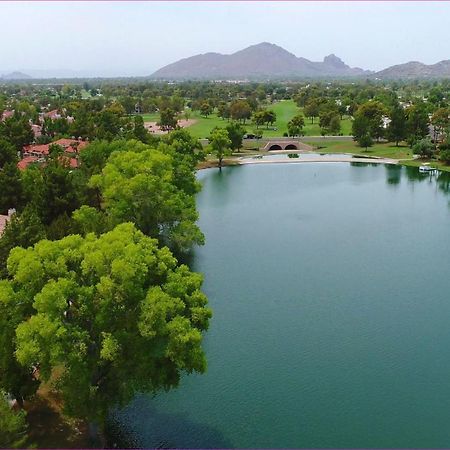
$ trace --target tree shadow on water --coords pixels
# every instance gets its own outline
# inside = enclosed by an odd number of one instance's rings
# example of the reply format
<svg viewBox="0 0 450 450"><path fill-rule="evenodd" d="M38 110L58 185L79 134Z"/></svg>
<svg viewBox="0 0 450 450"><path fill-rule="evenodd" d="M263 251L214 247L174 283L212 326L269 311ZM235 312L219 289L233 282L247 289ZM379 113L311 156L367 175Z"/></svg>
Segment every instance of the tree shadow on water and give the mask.
<svg viewBox="0 0 450 450"><path fill-rule="evenodd" d="M167 413L159 410L150 404L152 398L141 396L135 400L131 406L111 417L107 429L107 443L109 448L159 448L163 449L180 448L233 448L232 444L220 431L209 425L196 422L183 413Z"/></svg>

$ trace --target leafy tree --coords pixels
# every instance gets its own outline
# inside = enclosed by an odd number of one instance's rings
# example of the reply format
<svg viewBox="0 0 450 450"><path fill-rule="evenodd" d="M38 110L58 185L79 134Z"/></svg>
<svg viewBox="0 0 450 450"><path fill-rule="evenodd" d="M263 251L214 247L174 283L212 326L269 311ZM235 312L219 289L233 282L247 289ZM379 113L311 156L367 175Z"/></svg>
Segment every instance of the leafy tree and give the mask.
<svg viewBox="0 0 450 450"><path fill-rule="evenodd" d="M14 146L16 150L21 152L24 146L33 142L34 136L33 132L29 123L25 116L22 116L16 113L15 115L7 119L0 123L0 136L9 141Z"/></svg>
<svg viewBox="0 0 450 450"><path fill-rule="evenodd" d="M175 111L171 109L164 109L160 111L160 119L157 125L161 127L162 130L172 130L176 128L177 128L178 124Z"/></svg>
<svg viewBox="0 0 450 450"><path fill-rule="evenodd" d="M437 148L437 143L443 135L445 130L449 127L450 123L450 113L449 109L445 108L438 108L434 113L431 118L431 123L433 126L433 141L435 145L435 148Z"/></svg>
<svg viewBox="0 0 450 450"><path fill-rule="evenodd" d="M373 140L369 133L364 135L363 135L359 138L359 142L360 147L364 147L366 150L367 151L369 146L370 148L373 144Z"/></svg>
<svg viewBox="0 0 450 450"><path fill-rule="evenodd" d="M319 116L320 108L320 106L317 100L313 99L311 99L305 104L304 109L304 114L311 119L311 123L313 124L314 122L314 118Z"/></svg>
<svg viewBox="0 0 450 450"><path fill-rule="evenodd" d="M45 228L40 219L38 214L33 210L32 206L27 206L22 213L15 213L7 223L3 233L0 238L0 278L4 278L7 276L6 265L7 258L11 249L17 246L27 247L46 237Z"/></svg>
<svg viewBox="0 0 450 450"><path fill-rule="evenodd" d="M276 113L272 110L263 110L264 116L263 114L264 119L264 123L266 123L266 128L268 128L270 123L271 126L276 120Z"/></svg>
<svg viewBox="0 0 450 450"><path fill-rule="evenodd" d="M288 122L287 126L289 135L292 136L301 136L303 133L303 129L305 124L303 115L301 114L297 114Z"/></svg>
<svg viewBox="0 0 450 450"><path fill-rule="evenodd" d="M221 171L224 157L230 154L231 141L227 131L223 129L216 128L212 131L209 139L209 143L212 153L215 154L218 159L218 165L219 169Z"/></svg>
<svg viewBox="0 0 450 450"><path fill-rule="evenodd" d="M13 161L5 164L0 170L0 212L5 215L10 208L20 209L23 204L23 193L20 172L15 162Z"/></svg>
<svg viewBox="0 0 450 450"><path fill-rule="evenodd" d="M136 139L144 143L149 143L151 139L150 135L147 129L145 128L144 123L143 117L139 115L135 115L133 119L133 127L131 139Z"/></svg>
<svg viewBox="0 0 450 450"><path fill-rule="evenodd" d="M27 426L25 418L25 413L23 410L16 412L12 410L7 400L4 392L0 391L0 448L21 448L25 447L27 439Z"/></svg>
<svg viewBox="0 0 450 450"><path fill-rule="evenodd" d="M18 158L17 157L17 151L13 145L8 141L4 138L0 138L0 168L1 168L7 163L16 163Z"/></svg>
<svg viewBox="0 0 450 450"><path fill-rule="evenodd" d="M225 102L221 102L218 107L218 117L222 118L223 119L229 119L230 117L230 106Z"/></svg>
<svg viewBox="0 0 450 450"><path fill-rule="evenodd" d="M370 136L372 139L369 120L365 116L361 115L356 115L353 121L352 126L352 131L353 139L360 144L361 139L367 137L365 136Z"/></svg>
<svg viewBox="0 0 450 450"><path fill-rule="evenodd" d="M387 129L387 136L389 140L395 142L397 147L398 147L400 141L406 140L407 134L407 118L405 113L402 107L397 102L392 108L390 112L390 122Z"/></svg>
<svg viewBox="0 0 450 450"><path fill-rule="evenodd" d="M411 148L417 141L424 139L428 135L429 131L428 127L429 123L428 115L424 103L419 103L412 106L407 109L407 132L408 136L407 140Z"/></svg>
<svg viewBox="0 0 450 450"><path fill-rule="evenodd" d="M321 129L322 135L336 135L340 133L340 118L339 113L335 110L326 109L321 111L319 117L319 125Z"/></svg>
<svg viewBox="0 0 450 450"><path fill-rule="evenodd" d="M212 106L207 102L206 101L202 103L200 107L200 112L202 116L207 117L211 114L212 114L213 110Z"/></svg>
<svg viewBox="0 0 450 450"><path fill-rule="evenodd" d="M412 150L413 148L413 153L418 155L423 158L428 158L432 157L434 151L434 147L433 144L430 139L426 138L427 139L422 139L418 141L413 145Z"/></svg>
<svg viewBox="0 0 450 450"><path fill-rule="evenodd" d="M253 115L253 120L256 126L256 130L257 129L262 125L265 123L265 115L264 111L261 110L256 112Z"/></svg>
<svg viewBox="0 0 450 450"><path fill-rule="evenodd" d="M231 142L230 146L232 150L236 150L238 151L241 149L244 135L245 135L246 131L239 123L234 122L227 125L225 129L228 133L228 136Z"/></svg>
<svg viewBox="0 0 450 450"><path fill-rule="evenodd" d="M99 237L89 233L85 238L74 234L58 241L41 241L32 248L17 248L12 251L8 261L11 281L4 281L0 288L1 298L8 298L11 306L18 303L30 305L34 311L17 326L16 360L26 368L39 364L40 380L46 382L52 376L56 378L55 384L63 400L65 412L70 415L90 420L93 430L102 426L110 409L127 404L139 392L152 392L177 386L182 372L204 372L206 368L205 356L201 347L202 331L207 330L211 311L206 307L207 299L200 289L202 281L201 275L190 272L187 266L180 266L167 248L158 248L157 241L146 236L128 222Z"/></svg>
<svg viewBox="0 0 450 450"><path fill-rule="evenodd" d="M450 164L450 143L446 142L444 143L442 143L439 148L439 159L442 161L446 164Z"/></svg>
<svg viewBox="0 0 450 450"><path fill-rule="evenodd" d="M247 101L243 100L237 100L233 102L232 103L230 107L230 117L234 120L241 122L245 124L245 121L251 117L251 110L250 106Z"/></svg>
<svg viewBox="0 0 450 450"><path fill-rule="evenodd" d="M355 121L358 119L364 118L366 123L369 128L369 133L372 138L378 139L384 136L383 117L386 113L386 109L382 103L378 101L368 101L359 107L355 114Z"/></svg>
<svg viewBox="0 0 450 450"><path fill-rule="evenodd" d="M175 165L172 156L161 151L138 143L130 142L128 151L116 152L111 155L101 174L92 176L89 186L93 188L97 188L101 194L103 208L114 224L130 221L134 222L139 229L147 235L158 239L164 244L177 251L183 252L188 250L195 244L201 244L205 241L203 235L196 224L198 217L195 205L195 198L176 185Z"/></svg>

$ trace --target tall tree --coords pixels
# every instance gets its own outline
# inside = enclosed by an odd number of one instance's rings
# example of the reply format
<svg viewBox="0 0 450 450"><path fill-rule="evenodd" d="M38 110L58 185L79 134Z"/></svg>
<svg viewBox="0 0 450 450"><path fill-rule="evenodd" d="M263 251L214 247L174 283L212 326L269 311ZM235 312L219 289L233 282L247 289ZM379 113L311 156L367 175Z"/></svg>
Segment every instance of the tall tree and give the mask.
<svg viewBox="0 0 450 450"><path fill-rule="evenodd" d="M209 143L212 153L215 154L218 160L218 165L220 171L222 169L223 161L224 157L230 154L231 141L230 141L227 130L217 128L212 131L209 139Z"/></svg>
<svg viewBox="0 0 450 450"><path fill-rule="evenodd" d="M25 412L22 410L17 412L12 410L5 397L5 393L0 390L0 448L23 448L26 446L27 436L27 426L25 418Z"/></svg>
<svg viewBox="0 0 450 450"><path fill-rule="evenodd" d="M225 128L228 133L228 136L231 142L230 146L232 150L236 150L238 151L242 148L243 138L246 132L245 128L244 128L238 123L234 122L229 124Z"/></svg>
<svg viewBox="0 0 450 450"><path fill-rule="evenodd" d="M102 197L102 206L115 224L130 221L134 222L140 230L149 236L159 239L161 243L167 245L174 250L183 252L188 250L195 244L201 244L205 241L203 235L196 224L198 214L195 205L195 198L177 185L173 157L156 149L141 144L130 142L129 151L116 152L111 155L101 174L95 175L91 178L90 187L98 189Z"/></svg>
<svg viewBox="0 0 450 450"><path fill-rule="evenodd" d="M109 411L114 407L126 405L138 392L152 392L177 386L182 372L204 372L206 368L205 356L201 347L202 332L207 329L211 311L206 307L207 299L201 291L202 276L189 271L187 266L179 266L167 248L159 249L155 240L145 236L130 223L126 223L99 237L89 234L85 238L75 235L56 241L41 241L32 248L16 248L11 253L8 264L11 280L0 286L1 295L12 295L12 303L20 302L32 306L34 312L17 326L17 359L24 367L39 366L39 380L48 381L53 375L67 414L89 420L94 434L97 427L102 427Z"/></svg>
<svg viewBox="0 0 450 450"><path fill-rule="evenodd" d="M391 121L388 125L387 132L387 138L391 141L395 142L397 147L398 147L400 141L406 140L407 134L407 118L404 110L398 102L391 108L389 116Z"/></svg>
<svg viewBox="0 0 450 450"><path fill-rule="evenodd" d="M303 133L303 129L305 124L303 115L301 114L297 114L288 122L287 126L288 130L288 134L291 136L301 136Z"/></svg>

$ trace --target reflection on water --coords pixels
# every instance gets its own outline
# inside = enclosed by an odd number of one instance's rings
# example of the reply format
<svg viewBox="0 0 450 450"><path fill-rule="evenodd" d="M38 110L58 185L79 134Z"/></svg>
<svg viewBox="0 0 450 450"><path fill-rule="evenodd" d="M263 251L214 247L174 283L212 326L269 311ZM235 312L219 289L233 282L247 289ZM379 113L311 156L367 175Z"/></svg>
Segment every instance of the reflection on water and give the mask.
<svg viewBox="0 0 450 450"><path fill-rule="evenodd" d="M206 245L193 253L192 267L205 274L204 289L215 313L204 343L208 361L207 374L184 376L178 389L152 397L143 395L114 417L119 428L130 444L144 447L345 448L447 448L450 441L450 304L449 300L450 244L449 173L420 174L418 168L376 164L308 164L251 165L205 170L198 173L204 189L198 196L200 226L206 237Z"/></svg>

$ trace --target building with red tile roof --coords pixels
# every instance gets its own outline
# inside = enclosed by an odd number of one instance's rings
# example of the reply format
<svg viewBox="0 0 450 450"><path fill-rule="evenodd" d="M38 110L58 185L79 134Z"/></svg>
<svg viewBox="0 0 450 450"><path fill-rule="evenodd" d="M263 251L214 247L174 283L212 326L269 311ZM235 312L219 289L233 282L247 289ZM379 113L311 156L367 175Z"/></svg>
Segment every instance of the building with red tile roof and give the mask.
<svg viewBox="0 0 450 450"><path fill-rule="evenodd" d="M0 119L0 121L3 121L13 116L15 112L14 110L6 110L1 114Z"/></svg>
<svg viewBox="0 0 450 450"><path fill-rule="evenodd" d="M33 145L28 145L23 148L23 159L18 164L19 169L24 170L29 164L34 163L45 162L45 160L49 154L51 145L60 145L64 150L65 155L60 156L66 159L71 168L76 168L79 166L77 156L80 151L88 145L88 142L74 139L60 139L49 144Z"/></svg>
<svg viewBox="0 0 450 450"><path fill-rule="evenodd" d="M39 162L40 158L39 158L35 156L27 156L23 158L18 162L17 166L20 170L24 170L31 164Z"/></svg>

